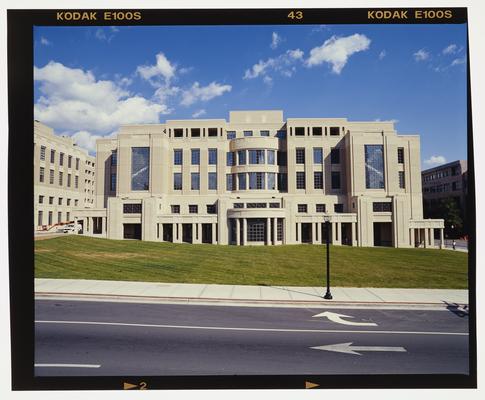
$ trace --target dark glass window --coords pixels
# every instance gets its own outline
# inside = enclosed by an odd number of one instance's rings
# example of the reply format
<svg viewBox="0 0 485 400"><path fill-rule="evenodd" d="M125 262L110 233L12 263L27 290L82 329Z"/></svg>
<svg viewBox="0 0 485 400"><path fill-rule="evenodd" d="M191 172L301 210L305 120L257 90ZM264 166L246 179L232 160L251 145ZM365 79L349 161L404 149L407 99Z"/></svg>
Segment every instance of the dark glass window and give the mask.
<svg viewBox="0 0 485 400"><path fill-rule="evenodd" d="M49 182L50 184L54 184L54 170L51 169L50 172L49 178Z"/></svg>
<svg viewBox="0 0 485 400"><path fill-rule="evenodd" d="M191 137L200 137L201 135L201 129L199 128L191 128Z"/></svg>
<svg viewBox="0 0 485 400"><path fill-rule="evenodd" d="M267 137L271 136L270 135L270 132L267 130L264 130L260 131L260 136Z"/></svg>
<svg viewBox="0 0 485 400"><path fill-rule="evenodd" d="M340 172L338 171L332 171L331 176L331 185L332 189L341 189L341 185Z"/></svg>
<svg viewBox="0 0 485 400"><path fill-rule="evenodd" d="M295 136L304 136L305 134L305 128L303 127L296 127L294 128L295 130Z"/></svg>
<svg viewBox="0 0 485 400"><path fill-rule="evenodd" d="M113 152L112 150L111 157L111 166L116 166L117 164L117 152L115 149ZM61 158L63 158L63 154L61 152Z"/></svg>
<svg viewBox="0 0 485 400"><path fill-rule="evenodd" d="M208 189L211 190L217 190L217 173L213 172L209 172L208 179L209 180L208 185Z"/></svg>
<svg viewBox="0 0 485 400"><path fill-rule="evenodd" d="M257 172L252 172L250 173L249 174L249 189L264 189L265 187L265 173Z"/></svg>
<svg viewBox="0 0 485 400"><path fill-rule="evenodd" d="M340 128L338 127L330 127L330 135L333 136L339 136L340 130Z"/></svg>
<svg viewBox="0 0 485 400"><path fill-rule="evenodd" d="M404 171L399 171L399 187L401 188L405 188L405 176Z"/></svg>
<svg viewBox="0 0 485 400"><path fill-rule="evenodd" d="M245 165L246 163L246 151L244 150L239 150L238 153L238 161L239 165Z"/></svg>
<svg viewBox="0 0 485 400"><path fill-rule="evenodd" d="M261 242L265 240L265 232L266 220L264 219L253 219L249 218L251 219L247 219L247 239L248 241L252 241Z"/></svg>
<svg viewBox="0 0 485 400"><path fill-rule="evenodd" d="M180 214L180 205L171 205L171 213L174 214Z"/></svg>
<svg viewBox="0 0 485 400"><path fill-rule="evenodd" d="M392 212L392 203L390 202L374 202L373 205L373 212Z"/></svg>
<svg viewBox="0 0 485 400"><path fill-rule="evenodd" d="M264 150L249 150L249 163L252 164L264 164L265 160Z"/></svg>
<svg viewBox="0 0 485 400"><path fill-rule="evenodd" d="M72 166L72 157L70 154L68 157L68 168L71 168Z"/></svg>
<svg viewBox="0 0 485 400"><path fill-rule="evenodd" d="M45 146L41 146L40 151L40 160L45 160L45 156L46 148Z"/></svg>
<svg viewBox="0 0 485 400"><path fill-rule="evenodd" d="M267 208L267 204L265 203L261 203L257 202L259 203L247 203L246 207L249 208Z"/></svg>
<svg viewBox="0 0 485 400"><path fill-rule="evenodd" d="M217 213L217 209L215 204L208 204L207 207L207 213L210 214L215 214Z"/></svg>
<svg viewBox="0 0 485 400"><path fill-rule="evenodd" d="M149 190L149 173L150 151L149 147L132 147L132 153L131 184L131 190Z"/></svg>
<svg viewBox="0 0 485 400"><path fill-rule="evenodd" d="M280 203L276 202L271 202L273 203L269 203L269 208L280 208Z"/></svg>
<svg viewBox="0 0 485 400"><path fill-rule="evenodd" d="M179 138L183 137L183 129L179 128L175 128L177 129L174 129L174 137Z"/></svg>
<svg viewBox="0 0 485 400"><path fill-rule="evenodd" d="M236 209L239 208L244 208L244 203L234 203L233 207Z"/></svg>
<svg viewBox="0 0 485 400"><path fill-rule="evenodd" d="M315 136L322 136L322 127L312 127L312 135Z"/></svg>
<svg viewBox="0 0 485 400"><path fill-rule="evenodd" d="M198 173L191 173L191 190L199 190L200 188L200 174Z"/></svg>
<svg viewBox="0 0 485 400"><path fill-rule="evenodd" d="M227 134L227 139L235 139L236 137L236 132L234 131L228 131Z"/></svg>
<svg viewBox="0 0 485 400"><path fill-rule="evenodd" d="M199 165L200 163L200 149L191 149L191 164L194 165Z"/></svg>
<svg viewBox="0 0 485 400"><path fill-rule="evenodd" d="M193 213L197 214L198 212L198 205L189 205L189 213Z"/></svg>
<svg viewBox="0 0 485 400"><path fill-rule="evenodd" d="M246 190L247 186L246 179L246 174L244 173L238 173L238 184L239 190Z"/></svg>
<svg viewBox="0 0 485 400"><path fill-rule="evenodd" d="M79 163L80 159L78 158L76 158L76 170L79 170Z"/></svg>
<svg viewBox="0 0 485 400"><path fill-rule="evenodd" d="M58 182L61 187L63 184L63 172L61 171L59 171L59 178Z"/></svg>
<svg viewBox="0 0 485 400"><path fill-rule="evenodd" d="M211 137L216 137L218 133L218 128L208 128L208 136Z"/></svg>
<svg viewBox="0 0 485 400"><path fill-rule="evenodd" d="M314 173L314 189L323 189L323 172L319 171L315 172Z"/></svg>
<svg viewBox="0 0 485 400"><path fill-rule="evenodd" d="M217 165L217 149L209 149L208 152L208 159L209 165Z"/></svg>
<svg viewBox="0 0 485 400"><path fill-rule="evenodd" d="M340 149L338 148L332 148L331 151L331 164L340 164Z"/></svg>
<svg viewBox="0 0 485 400"><path fill-rule="evenodd" d="M51 150L50 155L50 162L53 163L55 162L55 150Z"/></svg>
<svg viewBox="0 0 485 400"><path fill-rule="evenodd" d="M296 163L299 164L304 164L305 162L305 148L296 148Z"/></svg>
<svg viewBox="0 0 485 400"><path fill-rule="evenodd" d="M273 173L267 173L267 189L270 190L275 190L276 188L275 175L277 174Z"/></svg>
<svg viewBox="0 0 485 400"><path fill-rule="evenodd" d="M287 190L287 173L278 173L278 190L281 192L286 192Z"/></svg>
<svg viewBox="0 0 485 400"><path fill-rule="evenodd" d="M334 204L334 212L337 213L343 213L343 204L339 203L338 204Z"/></svg>
<svg viewBox="0 0 485 400"><path fill-rule="evenodd" d="M116 173L111 173L110 178L110 191L116 191Z"/></svg>
<svg viewBox="0 0 485 400"><path fill-rule="evenodd" d="M401 147L397 149L397 153L398 161L399 164L404 164L404 148Z"/></svg>
<svg viewBox="0 0 485 400"><path fill-rule="evenodd" d="M243 134L245 137L253 136L253 131L244 131Z"/></svg>
<svg viewBox="0 0 485 400"><path fill-rule="evenodd" d="M307 213L307 204L298 204L298 212L301 213Z"/></svg>
<svg viewBox="0 0 485 400"><path fill-rule="evenodd" d="M125 203L127 204L123 204L123 212L124 214L141 213L142 211L142 204L138 203Z"/></svg>
<svg viewBox="0 0 485 400"><path fill-rule="evenodd" d="M278 151L278 155L277 164L280 166L286 166L287 164L287 153L283 151Z"/></svg>
<svg viewBox="0 0 485 400"><path fill-rule="evenodd" d="M267 150L267 163L271 165L274 165L275 163L275 151L273 150Z"/></svg>
<svg viewBox="0 0 485 400"><path fill-rule="evenodd" d="M313 159L314 164L322 164L323 162L323 149L321 148L313 148L313 155L314 161Z"/></svg>
<svg viewBox="0 0 485 400"><path fill-rule="evenodd" d="M226 161L226 165L229 166L234 166L235 164L235 159L234 152L227 152Z"/></svg>
<svg viewBox="0 0 485 400"><path fill-rule="evenodd" d="M384 189L384 164L383 145L365 145L365 165L366 187L368 189Z"/></svg>
<svg viewBox="0 0 485 400"><path fill-rule="evenodd" d="M64 153L61 152L59 156L59 165L62 166L63 166L64 162Z"/></svg>
<svg viewBox="0 0 485 400"><path fill-rule="evenodd" d="M175 173L173 174L174 182L174 190L182 190L182 173Z"/></svg>
<svg viewBox="0 0 485 400"><path fill-rule="evenodd" d="M296 188L299 189L305 189L306 185L305 184L305 172L296 172Z"/></svg>
<svg viewBox="0 0 485 400"><path fill-rule="evenodd" d="M183 163L183 150L181 149L174 149L174 165L182 165Z"/></svg>
<svg viewBox="0 0 485 400"><path fill-rule="evenodd" d="M326 211L326 205L324 204L316 204L316 212L323 213L327 212Z"/></svg>
<svg viewBox="0 0 485 400"><path fill-rule="evenodd" d="M233 174L226 174L226 190L229 191L236 190L234 186L235 186L234 178Z"/></svg>
<svg viewBox="0 0 485 400"><path fill-rule="evenodd" d="M278 131L277 132L276 137L279 139L286 139L286 131L284 130L280 130Z"/></svg>

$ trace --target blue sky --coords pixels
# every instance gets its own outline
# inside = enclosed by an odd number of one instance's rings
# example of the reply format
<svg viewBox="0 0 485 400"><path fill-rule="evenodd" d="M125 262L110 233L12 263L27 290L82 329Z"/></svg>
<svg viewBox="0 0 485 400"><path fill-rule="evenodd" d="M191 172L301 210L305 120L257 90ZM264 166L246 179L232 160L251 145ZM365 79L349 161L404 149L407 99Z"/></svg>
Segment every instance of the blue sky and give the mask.
<svg viewBox="0 0 485 400"><path fill-rule="evenodd" d="M351 120L395 120L397 132L404 134L421 134L422 169L466 157L466 25L300 25L292 26L64 27L36 27L34 33L35 118L55 129L56 133L72 135L79 145L93 152L96 138L115 134L121 123L156 123L171 119L210 118L227 118L230 110L253 109L283 109L285 117L345 117Z"/></svg>

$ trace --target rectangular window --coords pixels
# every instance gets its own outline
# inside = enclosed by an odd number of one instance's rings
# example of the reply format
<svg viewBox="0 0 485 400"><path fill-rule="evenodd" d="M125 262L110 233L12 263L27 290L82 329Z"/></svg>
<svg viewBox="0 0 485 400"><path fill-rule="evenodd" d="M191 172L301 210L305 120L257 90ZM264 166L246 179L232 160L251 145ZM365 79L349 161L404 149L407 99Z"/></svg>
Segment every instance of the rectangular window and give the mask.
<svg viewBox="0 0 485 400"><path fill-rule="evenodd" d="M253 131L244 131L243 134L246 138L247 137L253 136Z"/></svg>
<svg viewBox="0 0 485 400"><path fill-rule="evenodd" d="M44 196L43 195L39 195L39 202L38 200L39 204L43 204L44 198Z"/></svg>
<svg viewBox="0 0 485 400"><path fill-rule="evenodd" d="M62 200L63 200L60 196L58 199L58 205L62 205Z"/></svg>
<svg viewBox="0 0 485 400"><path fill-rule="evenodd" d="M305 172L296 172L296 188L299 189L305 189L306 185L305 184Z"/></svg>
<svg viewBox="0 0 485 400"><path fill-rule="evenodd" d="M218 128L208 128L208 136L211 137L217 137L218 132Z"/></svg>
<svg viewBox="0 0 485 400"><path fill-rule="evenodd" d="M79 186L79 177L76 175L74 179L75 179L75 188L77 189Z"/></svg>
<svg viewBox="0 0 485 400"><path fill-rule="evenodd" d="M399 187L403 189L405 188L405 176L404 171L399 171Z"/></svg>
<svg viewBox="0 0 485 400"><path fill-rule="evenodd" d="M325 213L326 211L326 205L324 204L316 204L316 212L321 213Z"/></svg>
<svg viewBox="0 0 485 400"><path fill-rule="evenodd" d="M249 189L252 190L256 189L257 190L264 189L265 185L265 173L257 172L253 172L249 173Z"/></svg>
<svg viewBox="0 0 485 400"><path fill-rule="evenodd" d="M57 218L58 218L57 222L60 223L62 222L62 212L58 212L58 214Z"/></svg>
<svg viewBox="0 0 485 400"><path fill-rule="evenodd" d="M171 205L171 213L174 214L180 214L180 205Z"/></svg>
<svg viewBox="0 0 485 400"><path fill-rule="evenodd" d="M236 132L234 131L228 131L227 134L227 139L235 139L236 137Z"/></svg>
<svg viewBox="0 0 485 400"><path fill-rule="evenodd" d="M54 170L51 169L50 171L49 180L49 184L54 184Z"/></svg>
<svg viewBox="0 0 485 400"><path fill-rule="evenodd" d="M150 147L132 147L131 158L131 191L145 190L149 190L149 176L150 154Z"/></svg>
<svg viewBox="0 0 485 400"><path fill-rule="evenodd" d="M67 201L67 206L70 206L71 204L71 199L68 198Z"/></svg>
<svg viewBox="0 0 485 400"><path fill-rule="evenodd" d="M244 173L238 173L238 184L239 190L246 190L247 186L246 179L246 174Z"/></svg>
<svg viewBox="0 0 485 400"><path fill-rule="evenodd" d="M397 149L397 153L398 163L400 164L404 164L404 148L401 147Z"/></svg>
<svg viewBox="0 0 485 400"><path fill-rule="evenodd" d="M331 151L331 164L340 164L340 149L338 148L332 148Z"/></svg>
<svg viewBox="0 0 485 400"><path fill-rule="evenodd" d="M374 202L373 205L373 212L392 212L392 203L390 202Z"/></svg>
<svg viewBox="0 0 485 400"><path fill-rule="evenodd" d="M52 225L53 221L53 213L54 212L50 211L48 213L48 225Z"/></svg>
<svg viewBox="0 0 485 400"><path fill-rule="evenodd" d="M338 171L332 171L331 176L331 188L335 190L340 189L341 189L341 185L340 172Z"/></svg>
<svg viewBox="0 0 485 400"><path fill-rule="evenodd" d="M191 137L200 137L201 135L201 129L199 128L191 128Z"/></svg>
<svg viewBox="0 0 485 400"><path fill-rule="evenodd" d="M334 204L334 212L337 213L343 213L343 204L339 203L340 204Z"/></svg>
<svg viewBox="0 0 485 400"><path fill-rule="evenodd" d="M250 202L252 203L247 203L246 207L249 208L267 208L267 204L265 203L256 203Z"/></svg>
<svg viewBox="0 0 485 400"><path fill-rule="evenodd" d="M110 178L110 191L114 192L115 190L116 192L116 173L111 173Z"/></svg>
<svg viewBox="0 0 485 400"><path fill-rule="evenodd" d="M191 149L191 164L194 165L199 165L200 163L200 150L198 149Z"/></svg>
<svg viewBox="0 0 485 400"><path fill-rule="evenodd" d="M287 173L278 173L278 190L281 192L286 192L287 190Z"/></svg>
<svg viewBox="0 0 485 400"><path fill-rule="evenodd" d="M173 189L176 190L182 190L182 173L174 173L173 176Z"/></svg>
<svg viewBox="0 0 485 400"><path fill-rule="evenodd" d="M217 165L217 149L209 149L208 152L208 159L209 165Z"/></svg>
<svg viewBox="0 0 485 400"><path fill-rule="evenodd" d="M45 146L41 146L40 151L40 160L45 160L45 156L46 148Z"/></svg>
<svg viewBox="0 0 485 400"><path fill-rule="evenodd" d="M215 214L217 213L217 209L215 204L208 204L207 207L207 214Z"/></svg>
<svg viewBox="0 0 485 400"><path fill-rule="evenodd" d="M261 130L260 132L260 136L265 137L269 137L270 135L270 131L266 130Z"/></svg>
<svg viewBox="0 0 485 400"><path fill-rule="evenodd" d="M198 213L198 205L189 205L189 213L196 214Z"/></svg>
<svg viewBox="0 0 485 400"><path fill-rule="evenodd" d="M78 204L78 199L75 199L74 202L74 204L77 208Z"/></svg>
<svg viewBox="0 0 485 400"><path fill-rule="evenodd" d="M61 171L59 171L59 177L58 181L60 186L64 185L63 184L63 172Z"/></svg>
<svg viewBox="0 0 485 400"><path fill-rule="evenodd" d="M68 174L67 177L67 187L71 187L71 174Z"/></svg>
<svg viewBox="0 0 485 400"><path fill-rule="evenodd" d="M280 203L274 202L270 203L269 204L269 208L280 208Z"/></svg>
<svg viewBox="0 0 485 400"><path fill-rule="evenodd" d="M70 154L68 157L68 168L72 168L72 157Z"/></svg>
<svg viewBox="0 0 485 400"><path fill-rule="evenodd" d="M271 165L274 165L275 163L275 151L273 150L267 150L267 163Z"/></svg>
<svg viewBox="0 0 485 400"><path fill-rule="evenodd" d="M298 212L301 213L307 213L307 204L298 204Z"/></svg>
<svg viewBox="0 0 485 400"><path fill-rule="evenodd" d="M249 150L249 164L264 164L265 160L264 150Z"/></svg>
<svg viewBox="0 0 485 400"><path fill-rule="evenodd" d="M53 205L54 201L54 197L52 196L50 196L49 199L49 205Z"/></svg>
<svg viewBox="0 0 485 400"><path fill-rule="evenodd" d="M70 212L66 212L66 221L69 222L70 222Z"/></svg>
<svg viewBox="0 0 485 400"><path fill-rule="evenodd" d="M238 159L239 165L245 165L246 163L246 151L244 150L239 150L238 153Z"/></svg>
<svg viewBox="0 0 485 400"><path fill-rule="evenodd" d="M174 165L182 165L183 163L183 150L181 149L174 149Z"/></svg>
<svg viewBox="0 0 485 400"><path fill-rule="evenodd" d="M117 150L113 150L111 154L111 158L110 162L111 166L116 166L117 164Z"/></svg>
<svg viewBox="0 0 485 400"><path fill-rule="evenodd" d="M64 162L64 154L62 151L59 155L59 165L62 166L63 166Z"/></svg>
<svg viewBox="0 0 485 400"><path fill-rule="evenodd" d="M232 166L236 165L235 161L235 157L234 152L227 152L226 155L226 165L228 166Z"/></svg>
<svg viewBox="0 0 485 400"><path fill-rule="evenodd" d="M267 173L267 189L270 190L275 190L276 188L275 175L277 174L273 173Z"/></svg>
<svg viewBox="0 0 485 400"><path fill-rule="evenodd" d="M296 148L296 163L299 164L305 164L305 148Z"/></svg>
<svg viewBox="0 0 485 400"><path fill-rule="evenodd" d="M278 218L277 221L277 239L278 241L282 241L283 239L283 220L282 218Z"/></svg>
<svg viewBox="0 0 485 400"><path fill-rule="evenodd" d="M323 164L323 149L321 148L313 148L313 160L314 164Z"/></svg>
<svg viewBox="0 0 485 400"><path fill-rule="evenodd" d="M50 162L53 163L55 162L55 150L51 149L50 154Z"/></svg>
<svg viewBox="0 0 485 400"><path fill-rule="evenodd" d="M319 171L315 172L314 173L314 189L323 189L323 172Z"/></svg>
<svg viewBox="0 0 485 400"><path fill-rule="evenodd" d="M213 172L209 172L208 177L208 189L211 190L217 190L217 173Z"/></svg>
<svg viewBox="0 0 485 400"><path fill-rule="evenodd" d="M322 136L322 127L312 127L312 135L315 136Z"/></svg>
<svg viewBox="0 0 485 400"><path fill-rule="evenodd" d="M295 132L295 136L304 136L305 134L305 128L303 127L296 127L294 128Z"/></svg>
<svg viewBox="0 0 485 400"><path fill-rule="evenodd" d="M191 190L199 190L200 188L200 174L198 173L191 173Z"/></svg>
<svg viewBox="0 0 485 400"><path fill-rule="evenodd" d="M340 132L340 128L338 127L330 127L330 136L339 136Z"/></svg>
<svg viewBox="0 0 485 400"><path fill-rule="evenodd" d="M130 214L141 213L142 211L142 204L140 203L125 203L127 204L123 204L123 213L126 214Z"/></svg>
<svg viewBox="0 0 485 400"><path fill-rule="evenodd" d="M365 145L365 166L366 188L369 189L384 189L384 164L383 145Z"/></svg>
<svg viewBox="0 0 485 400"><path fill-rule="evenodd" d="M234 203L233 208L237 209L240 208L244 208L244 203Z"/></svg>
<svg viewBox="0 0 485 400"><path fill-rule="evenodd" d="M278 151L278 155L277 164L280 166L286 166L287 164L287 152L282 151Z"/></svg>
<svg viewBox="0 0 485 400"><path fill-rule="evenodd" d="M235 190L234 183L234 178L233 174L226 174L226 190L229 191Z"/></svg>
<svg viewBox="0 0 485 400"><path fill-rule="evenodd" d="M76 170L79 170L79 165L80 159L78 158L76 158Z"/></svg>
<svg viewBox="0 0 485 400"><path fill-rule="evenodd" d="M247 240L253 242L263 242L265 239L265 231L266 219L247 219Z"/></svg>
<svg viewBox="0 0 485 400"><path fill-rule="evenodd" d="M183 129L179 128L175 128L177 129L174 129L174 137L177 138L182 138L183 136Z"/></svg>

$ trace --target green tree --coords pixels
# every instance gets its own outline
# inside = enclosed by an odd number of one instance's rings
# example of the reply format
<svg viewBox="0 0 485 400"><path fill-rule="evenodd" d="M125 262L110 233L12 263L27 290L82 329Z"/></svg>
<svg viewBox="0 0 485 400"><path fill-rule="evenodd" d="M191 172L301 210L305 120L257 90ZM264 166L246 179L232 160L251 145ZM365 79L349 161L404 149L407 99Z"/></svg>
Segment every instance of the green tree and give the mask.
<svg viewBox="0 0 485 400"><path fill-rule="evenodd" d="M444 219L445 227L445 234L447 237L454 238L462 236L464 232L464 226L462 210L460 208L456 200L451 197L441 199L436 202L426 202L424 205L424 218Z"/></svg>

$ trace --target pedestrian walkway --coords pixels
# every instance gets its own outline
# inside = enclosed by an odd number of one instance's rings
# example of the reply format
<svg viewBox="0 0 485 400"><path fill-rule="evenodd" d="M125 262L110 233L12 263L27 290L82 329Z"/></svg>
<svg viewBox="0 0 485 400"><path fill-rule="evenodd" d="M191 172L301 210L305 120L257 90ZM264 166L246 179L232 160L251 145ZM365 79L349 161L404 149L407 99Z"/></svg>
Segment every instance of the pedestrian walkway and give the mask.
<svg viewBox="0 0 485 400"><path fill-rule="evenodd" d="M327 305L336 304L340 305L393 306L452 306L468 304L468 290L440 289L361 288L343 287L331 288L333 300L324 300L323 296L327 290L323 287L265 286L202 284L141 282L119 281L91 280L56 279L35 279L35 293L37 298L61 298L153 302L174 302L240 304Z"/></svg>

